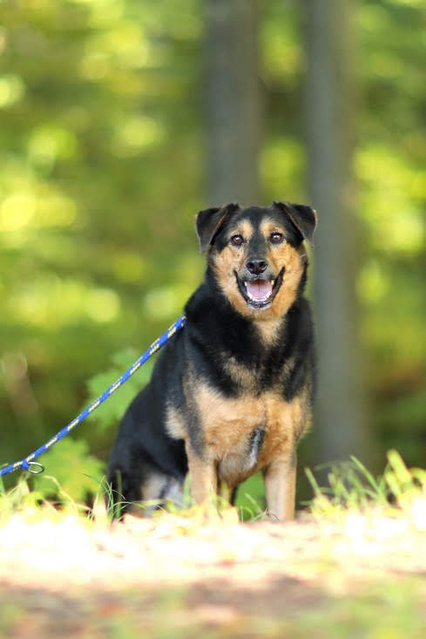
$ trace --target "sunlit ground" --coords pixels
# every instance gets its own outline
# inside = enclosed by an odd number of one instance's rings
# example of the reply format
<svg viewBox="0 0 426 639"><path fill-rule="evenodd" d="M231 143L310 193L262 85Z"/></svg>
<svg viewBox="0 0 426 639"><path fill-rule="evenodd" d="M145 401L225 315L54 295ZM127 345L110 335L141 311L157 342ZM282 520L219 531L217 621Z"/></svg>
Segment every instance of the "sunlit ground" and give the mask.
<svg viewBox="0 0 426 639"><path fill-rule="evenodd" d="M122 523L111 521L100 499L95 503L93 517L83 516L71 501L61 512L48 505L15 504L7 513L8 496L4 494L0 520L0 636L50 638L60 636L129 638L138 637L198 637L201 631L211 637L320 637L390 639L426 637L426 510L425 471L406 468L397 453L390 452L388 468L377 481L355 460L340 476L336 468L329 476L333 491L313 487L316 495L309 511L302 512L294 523L278 524L264 518L248 523L240 523L236 509L224 508L220 515L194 508L178 513L161 512L145 520L128 514ZM358 480L360 471L366 481L361 485ZM26 501L32 495L23 491Z"/></svg>
<svg viewBox="0 0 426 639"><path fill-rule="evenodd" d="M282 525L266 521L241 525L234 510L225 511L222 519L205 520L204 515L188 517L165 513L150 520L127 516L124 522L111 524L101 517L95 522L74 514L59 514L49 510L28 510L12 515L0 528L0 612L10 636L25 636L11 632L17 622L9 607L28 616L29 626L36 637L57 636L49 625L63 610L81 608L91 613L85 622L89 634L75 634L70 619L65 625L71 636L102 636L111 622L122 629L116 637L130 637L144 629L154 637L173 636L161 632L179 627L195 637L200 628L210 628L215 636L281 636L286 627L296 638L311 622L324 628L317 637L328 636L328 623L333 624L333 636L402 637L406 616L423 631L426 627L426 584L418 576L426 574L426 499L417 499L406 510L387 515L373 509L365 514L349 511L334 517L305 515L297 521ZM365 624L366 607L371 628L378 628L377 634L347 634L347 625ZM401 629L389 628L382 615L388 609L397 617L393 623ZM337 632L342 614L341 633Z"/></svg>
<svg viewBox="0 0 426 639"><path fill-rule="evenodd" d="M151 519L141 519L127 515L123 523L114 523L91 521L77 515L28 510L11 516L0 528L0 578L27 585L43 584L56 589L73 585L90 585L98 582L108 587L121 587L123 583L142 584L153 580L181 583L199 579L206 569L209 577L218 576L239 580L239 571L255 572L257 582L277 573L315 581L324 573L324 563L339 566L346 576L364 574L366 570L417 572L426 570L426 499L418 499L406 511L388 516L374 510L365 514L350 511L335 518L302 515L297 521L283 525L266 521L240 524L235 510L226 511L221 519L207 521L202 517L185 517L165 513Z"/></svg>

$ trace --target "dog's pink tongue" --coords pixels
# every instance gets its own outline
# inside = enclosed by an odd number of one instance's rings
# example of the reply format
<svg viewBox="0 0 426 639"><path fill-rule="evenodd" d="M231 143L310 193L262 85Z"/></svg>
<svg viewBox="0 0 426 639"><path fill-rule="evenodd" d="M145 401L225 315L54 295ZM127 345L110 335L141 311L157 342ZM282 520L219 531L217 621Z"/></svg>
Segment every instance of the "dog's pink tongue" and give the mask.
<svg viewBox="0 0 426 639"><path fill-rule="evenodd" d="M266 299L271 295L272 291L272 284L270 281L260 280L254 280L256 281L247 282L247 292L251 298L257 301L262 301Z"/></svg>

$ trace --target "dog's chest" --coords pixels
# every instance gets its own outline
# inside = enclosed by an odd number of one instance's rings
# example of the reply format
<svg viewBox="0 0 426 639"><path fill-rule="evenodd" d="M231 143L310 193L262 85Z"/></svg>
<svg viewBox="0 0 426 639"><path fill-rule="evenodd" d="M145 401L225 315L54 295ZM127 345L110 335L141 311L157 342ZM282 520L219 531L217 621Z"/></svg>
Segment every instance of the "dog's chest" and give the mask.
<svg viewBox="0 0 426 639"><path fill-rule="evenodd" d="M257 396L247 393L235 398L229 398L208 386L200 384L195 395L195 400L207 450L210 457L217 461L219 473L222 479L232 484L237 484L275 459L288 456L294 449L298 439L306 424L306 404L303 397L298 397L287 403L277 392L269 391Z"/></svg>

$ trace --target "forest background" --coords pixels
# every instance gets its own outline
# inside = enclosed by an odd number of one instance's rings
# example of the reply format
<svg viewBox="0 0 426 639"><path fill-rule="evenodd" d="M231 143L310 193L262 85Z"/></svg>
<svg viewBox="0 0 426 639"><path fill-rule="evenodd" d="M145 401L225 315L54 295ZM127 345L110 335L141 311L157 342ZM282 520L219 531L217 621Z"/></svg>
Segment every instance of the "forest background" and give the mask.
<svg viewBox="0 0 426 639"><path fill-rule="evenodd" d="M264 0L52 0L3 0L0 4L0 463L20 460L65 425L131 363L182 311L183 305L200 280L204 269L193 228L196 211L231 200L268 205L274 198L312 204L318 211L320 223L312 258L310 295L315 307L319 352L318 395L312 432L301 445L300 467L357 456L374 471L383 471L387 449L398 448L408 465L426 465L426 300L424 289L426 258L426 9L422 0ZM92 418L40 460L74 497L96 489L122 411L150 373L147 367Z"/></svg>

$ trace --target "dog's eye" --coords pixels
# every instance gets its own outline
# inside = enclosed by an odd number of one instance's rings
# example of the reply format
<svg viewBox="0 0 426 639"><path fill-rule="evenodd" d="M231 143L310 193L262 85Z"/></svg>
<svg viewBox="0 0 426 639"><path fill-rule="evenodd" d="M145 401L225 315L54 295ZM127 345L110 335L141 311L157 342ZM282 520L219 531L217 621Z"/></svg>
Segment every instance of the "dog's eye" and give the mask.
<svg viewBox="0 0 426 639"><path fill-rule="evenodd" d="M270 235L270 242L274 244L278 244L282 242L284 238L283 234L278 232L275 232Z"/></svg>
<svg viewBox="0 0 426 639"><path fill-rule="evenodd" d="M242 236L238 234L233 236L230 239L231 244L232 244L235 246L239 246L243 244L244 240Z"/></svg>

